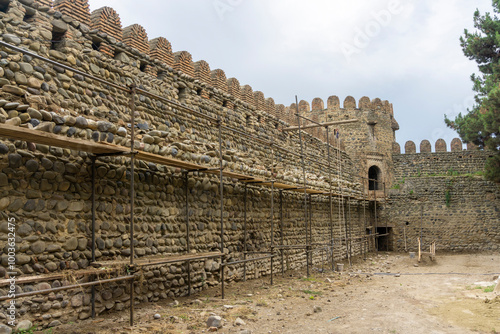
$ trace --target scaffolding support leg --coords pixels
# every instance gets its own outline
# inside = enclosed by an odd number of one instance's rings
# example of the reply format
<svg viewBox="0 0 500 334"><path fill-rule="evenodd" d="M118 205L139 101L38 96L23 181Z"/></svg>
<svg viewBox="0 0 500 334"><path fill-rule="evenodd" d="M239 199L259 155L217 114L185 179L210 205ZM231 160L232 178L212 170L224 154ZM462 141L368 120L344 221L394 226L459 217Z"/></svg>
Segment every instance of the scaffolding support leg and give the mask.
<svg viewBox="0 0 500 334"><path fill-rule="evenodd" d="M244 260L246 260L247 256L247 203L248 189L247 184L245 184L244 189L244 239L244 243L243 247L244 253ZM244 261L244 265L243 270L244 281L246 281L247 269L246 261Z"/></svg>
<svg viewBox="0 0 500 334"><path fill-rule="evenodd" d="M313 265L313 261L312 242L312 200L312 196L310 193L309 198L309 244L311 248L309 254L308 252L309 261L311 268Z"/></svg>
<svg viewBox="0 0 500 334"><path fill-rule="evenodd" d="M326 126L326 138L328 165L328 169L329 191L329 218L330 236L330 240L331 246L330 253L331 259L332 271L334 271L334 249L333 226L333 201L331 171L331 164L330 145L329 132L329 128L330 127Z"/></svg>
<svg viewBox="0 0 500 334"><path fill-rule="evenodd" d="M95 186L96 181L95 176L96 178L96 156L91 156L91 165L92 173L91 177L92 187L92 195L91 193L92 201L92 227L91 225L92 233L92 258L91 263L95 262L95 241L96 237L95 234L96 202L96 195L95 191L96 185ZM96 286L92 285L91 290L91 315L94 320L95 318L95 287ZM92 275L91 278L93 280L96 278Z"/></svg>
<svg viewBox="0 0 500 334"><path fill-rule="evenodd" d="M284 238L283 219L283 195L282 190L279 191L280 201L280 230L281 246L285 245L284 244ZM284 277L284 250L283 248L279 251L281 251L281 265L282 277Z"/></svg>
<svg viewBox="0 0 500 334"><path fill-rule="evenodd" d="M273 285L273 279L274 273L273 269L274 263L273 259L274 259L274 208L274 181L272 181L271 184L271 213L270 217L271 221L271 260L270 258L271 266L271 275L270 284Z"/></svg>
<svg viewBox="0 0 500 334"><path fill-rule="evenodd" d="M219 157L219 167L220 171L219 175L220 179L220 223L221 233L220 231L221 245L220 243L222 257L221 258L221 264L220 268L221 272L220 274L221 278L221 295L222 299L225 299L225 290L224 267L224 222L223 213L224 205L223 200L224 202L223 187L224 183L223 182L223 165L222 142L222 122L219 116L218 121Z"/></svg>
<svg viewBox="0 0 500 334"><path fill-rule="evenodd" d="M130 204L131 208L130 215L130 263L133 272L134 261L134 231L135 189L135 181L134 177L135 169L135 155L134 151L135 139L135 103L136 87L132 85L131 90L130 102L131 114L131 162L130 160L131 166L130 171L131 175L130 190ZM133 326L134 322L134 283L135 279L130 279L130 326ZM132 276L134 274L132 271Z"/></svg>
<svg viewBox="0 0 500 334"><path fill-rule="evenodd" d="M189 177L188 179L188 174L186 171L185 176L185 198L186 220L186 232L187 250L188 255L191 251L190 246L190 231L189 210L189 194L188 183ZM188 296L191 296L191 290L192 288L190 262L188 259L187 264L187 268L188 290Z"/></svg>
<svg viewBox="0 0 500 334"><path fill-rule="evenodd" d="M307 193L306 186L307 188L306 176L304 156L303 142L302 137L301 123L298 106L298 99L296 95L296 108L298 125L299 137L301 153L301 161L303 173L304 198L304 218L306 237L305 235L306 241L306 259L307 273L307 277L309 277L310 268L309 267L309 252L308 235L307 237L308 232L307 205Z"/></svg>
<svg viewBox="0 0 500 334"><path fill-rule="evenodd" d="M352 200L348 199L348 215L349 233L349 263L351 267L352 265L352 230L351 211L351 201Z"/></svg>

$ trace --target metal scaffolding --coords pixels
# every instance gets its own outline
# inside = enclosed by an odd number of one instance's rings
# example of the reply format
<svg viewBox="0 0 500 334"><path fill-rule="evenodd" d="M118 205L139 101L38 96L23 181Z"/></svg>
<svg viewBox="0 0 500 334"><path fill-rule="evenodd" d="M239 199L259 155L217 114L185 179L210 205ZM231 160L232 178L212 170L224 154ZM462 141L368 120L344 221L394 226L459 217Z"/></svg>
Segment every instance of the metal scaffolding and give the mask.
<svg viewBox="0 0 500 334"><path fill-rule="evenodd" d="M7 43L0 41L0 46L5 47L67 70L128 94L131 126L131 145L127 147L70 138L30 129L0 124L0 137L20 140L86 152L90 154L92 191L91 224L91 268L106 265L115 267L105 271L96 269L78 270L75 275L81 277L88 276L91 281L63 287L30 292L17 295L18 298L64 290L91 287L92 318L96 316L95 303L95 285L130 280L130 325L134 324L134 285L137 271L142 267L172 263L187 263L188 296L192 290L191 261L220 258L220 278L222 299L225 299L225 267L237 264L243 264L243 275L246 280L248 262L270 259L271 284L273 284L275 257L281 256L281 273L285 272L284 257L287 250L304 249L308 277L313 263L313 252L319 250L328 253L331 258L332 271L334 267L334 249L333 196L337 197L343 213L342 220L345 224L345 240L342 235L338 240L341 246L344 239L346 247L346 255L350 261L352 235L347 233L348 229L344 209L344 198L348 198L349 218L350 225L350 200L362 202L365 211L365 201L372 201L364 190L362 196L344 195L340 181L341 174L338 179L339 193L333 192L332 168L328 127L340 122L317 123L316 126L325 127L327 135L326 147L328 164L319 161L320 156L307 155L304 151L303 129L301 129L301 118L314 122L297 114L298 128L285 128L283 131L293 131L298 130L300 143L300 154L284 148L273 142L226 125L220 117L213 117L202 112L134 86L123 86L87 73ZM185 254L135 259L134 240L135 162L140 160L177 168L182 171L184 178L186 241ZM135 146L135 122L136 99L138 95L144 95L191 115L204 119L214 125L218 132L218 151L219 167L214 168L137 150ZM130 252L129 261L96 261L96 162L100 157L122 156L130 158L130 207L129 228ZM220 251L204 253L192 253L189 211L188 175L194 172L215 175L219 178L220 223ZM222 134L223 130L266 145L271 148L271 179L266 179L228 171L224 167ZM244 221L243 260L227 261L224 242L224 183L226 179L238 181L244 185ZM248 241L247 210L248 186L261 186L270 188L270 222L271 237L269 249L250 252L247 247ZM285 245L284 238L283 191L303 193L305 244ZM277 151L301 158L302 171L302 186L277 181L274 172L274 156ZM329 241L313 243L312 226L312 195L328 196L329 204ZM308 185L306 177L306 160L328 171L329 191L314 189ZM277 189L279 193L279 245L275 239L275 193ZM17 279L18 284L50 280L57 275L44 275ZM107 279L99 279L103 273L119 273L119 268L126 269L128 275ZM337 147L337 156L341 165L340 147ZM364 236L362 240L368 249L368 237ZM252 257L248 256L257 253L265 256ZM374 190L375 206L376 211L377 194ZM363 223L366 231L366 215ZM9 299L0 296L0 301ZM352 122L357 120L349 120L342 123ZM375 226L377 226L377 219L375 214ZM303 128L312 128L309 124ZM0 286L6 282L0 281Z"/></svg>

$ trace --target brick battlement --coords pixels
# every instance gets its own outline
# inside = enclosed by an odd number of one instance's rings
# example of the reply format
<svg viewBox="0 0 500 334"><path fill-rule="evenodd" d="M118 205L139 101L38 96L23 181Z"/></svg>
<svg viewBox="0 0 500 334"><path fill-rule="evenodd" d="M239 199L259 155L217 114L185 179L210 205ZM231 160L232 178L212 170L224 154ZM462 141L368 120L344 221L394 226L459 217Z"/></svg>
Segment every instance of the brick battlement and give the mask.
<svg viewBox="0 0 500 334"><path fill-rule="evenodd" d="M170 42L164 37L149 39L146 30L140 24L135 24L122 28L120 16L113 8L105 6L90 12L90 8L87 0L21 0L24 9L29 11L21 16L29 15L45 18L33 21L34 25L47 30L47 32L58 32L61 47L72 41L85 45L90 41L92 48L101 52L107 57L134 64L143 72L161 79L166 71L176 72L187 80L198 82L208 87L197 90L200 96L209 99L212 95L208 92L213 89L228 95L226 100L221 102L223 106L232 109L239 103L246 104L255 110L260 110L275 116L288 123L295 124L295 103L286 108L283 104L276 104L273 98L266 98L263 92L254 90L250 85L243 85L235 78L228 78L222 69L211 69L209 64L203 60L193 61L191 54L186 51L174 51ZM305 100L299 101L299 110L303 113L311 113L314 119L322 120L326 114L335 111L340 113L355 110L374 110L393 115L393 105L387 101L383 101L378 98L371 100L367 97L362 97L358 102L351 96L346 97L342 108L338 96L330 96L325 104L321 98L315 98L311 105ZM63 25L71 21L80 23L71 25L81 32L81 36L75 36L66 32ZM5 12L16 9L15 2L11 1Z"/></svg>
<svg viewBox="0 0 500 334"><path fill-rule="evenodd" d="M90 12L88 0L19 0L22 5L19 9L16 1L7 1L3 11L8 14L25 10L17 15L22 22L26 15L39 18L29 22L38 29L46 30L47 34L43 36L45 46L54 48L54 42L50 43L54 38L49 33L56 36L56 49L73 42L86 46L90 46L95 50L99 51L107 57L137 66L140 70L161 80L167 70L183 76L185 80L202 83L206 87L199 90L199 95L207 99L211 97L210 91L215 88L219 93L227 94L227 99L221 103L229 109L233 109L238 104L244 103L254 110L260 110L281 118L285 115L285 106L280 104L276 105L273 98L266 98L262 92L253 90L250 85L243 85L235 78L227 78L225 72L221 69L211 69L209 64L203 60L193 61L191 53L184 51L173 51L171 43L164 37L156 37L150 40L146 31L140 24L135 24L122 28L120 16L113 8L105 6ZM69 22L80 34L69 34L67 26Z"/></svg>
<svg viewBox="0 0 500 334"><path fill-rule="evenodd" d="M457 152L464 151L462 141L458 138L454 138L450 145L450 152ZM435 153L444 152L448 152L446 141L442 139L438 139L435 143ZM419 153L432 153L432 149L430 141L426 140L422 140L420 144ZM412 141L406 141L404 148L404 154L416 154L416 144ZM397 143L393 143L393 154L401 154L401 146ZM467 143L466 151L471 151L478 150L477 146L471 143Z"/></svg>

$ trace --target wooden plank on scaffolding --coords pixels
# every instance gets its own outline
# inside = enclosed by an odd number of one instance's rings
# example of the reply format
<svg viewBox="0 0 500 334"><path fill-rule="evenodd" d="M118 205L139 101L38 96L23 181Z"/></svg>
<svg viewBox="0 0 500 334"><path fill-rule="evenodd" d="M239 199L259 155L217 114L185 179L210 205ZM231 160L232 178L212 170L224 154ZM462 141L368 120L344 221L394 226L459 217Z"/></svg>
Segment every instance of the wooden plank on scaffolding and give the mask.
<svg viewBox="0 0 500 334"><path fill-rule="evenodd" d="M134 266L136 267L140 267L152 265L157 265L171 263L181 262L189 260L199 260L218 257L223 255L218 251L215 252L197 253L178 255L173 254L171 255L150 257L146 258L140 258L136 260ZM129 265L129 260L122 260L118 261L110 261L96 262L99 266L104 267L114 265Z"/></svg>
<svg viewBox="0 0 500 334"><path fill-rule="evenodd" d="M2 137L36 143L45 145L54 146L80 151L90 152L96 154L105 154L125 152L129 152L130 149L121 146L99 143L86 140L81 140L69 137L26 128L0 124L0 137Z"/></svg>
<svg viewBox="0 0 500 334"><path fill-rule="evenodd" d="M303 125L300 128L301 130L313 128L324 127L334 125L348 124L358 122L358 120L356 119L352 119L350 120L334 121L321 123L317 124ZM300 126L292 126L290 127L285 128L281 131L287 132L285 131L294 131L299 130L299 127Z"/></svg>
<svg viewBox="0 0 500 334"><path fill-rule="evenodd" d="M130 148L108 143L83 140L68 137L26 128L0 124L0 137L2 137L30 142L80 151L96 154L105 154L130 153ZM182 169L189 171L198 171L209 174L219 174L219 169L212 169L206 166L201 165L142 151L136 151L135 154L136 159ZM249 183L255 183L264 186L271 187L273 182L268 180L230 171L222 171L223 176ZM280 182L274 182L274 188L299 192L305 192L308 194L330 194L323 190L319 190L306 187L306 188Z"/></svg>
<svg viewBox="0 0 500 334"><path fill-rule="evenodd" d="M41 282L45 282L55 280L60 280L65 278L74 276L75 277L94 275L108 274L113 273L119 270L119 268L106 268L102 269L96 268L95 269L75 270L71 271L67 271L57 274L56 274L29 276L24 277L22 276L16 279L16 284L25 284ZM6 286L10 285L11 280L7 279L2 279L0 282L0 286Z"/></svg>

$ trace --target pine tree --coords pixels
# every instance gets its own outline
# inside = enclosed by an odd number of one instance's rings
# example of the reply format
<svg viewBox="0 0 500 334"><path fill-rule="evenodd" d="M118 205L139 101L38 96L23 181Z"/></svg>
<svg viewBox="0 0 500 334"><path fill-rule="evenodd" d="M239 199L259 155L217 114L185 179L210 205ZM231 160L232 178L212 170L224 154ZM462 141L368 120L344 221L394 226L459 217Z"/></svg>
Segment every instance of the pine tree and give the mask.
<svg viewBox="0 0 500 334"><path fill-rule="evenodd" d="M474 107L465 115L460 114L452 121L445 116L445 122L451 128L457 131L462 140L466 142L471 142L477 145L482 149L490 149L494 155L486 162L485 177L493 182L500 182L500 20L496 14L500 14L500 0L492 0L494 14L486 13L482 16L478 9L474 14L474 27L478 30L472 33L465 29L464 34L460 39L461 45L464 53L468 58L477 62L480 74L472 74L473 88L476 93Z"/></svg>

